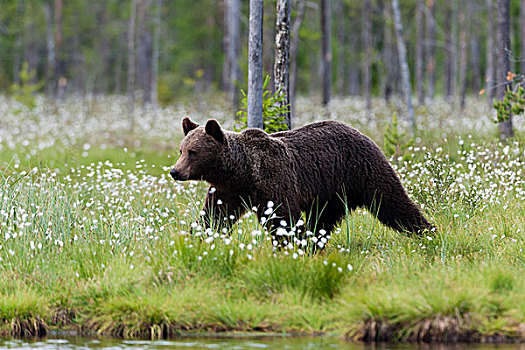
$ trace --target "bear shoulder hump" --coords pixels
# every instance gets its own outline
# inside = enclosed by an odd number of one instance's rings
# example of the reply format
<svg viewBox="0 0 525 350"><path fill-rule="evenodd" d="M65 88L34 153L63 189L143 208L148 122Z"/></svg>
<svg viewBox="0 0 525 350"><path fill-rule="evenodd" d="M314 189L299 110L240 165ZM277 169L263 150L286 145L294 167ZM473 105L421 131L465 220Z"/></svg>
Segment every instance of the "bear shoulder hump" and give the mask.
<svg viewBox="0 0 525 350"><path fill-rule="evenodd" d="M262 130L260 129L252 128L254 129L247 129L242 132L242 135L246 137L253 138L264 138L268 137L268 134Z"/></svg>

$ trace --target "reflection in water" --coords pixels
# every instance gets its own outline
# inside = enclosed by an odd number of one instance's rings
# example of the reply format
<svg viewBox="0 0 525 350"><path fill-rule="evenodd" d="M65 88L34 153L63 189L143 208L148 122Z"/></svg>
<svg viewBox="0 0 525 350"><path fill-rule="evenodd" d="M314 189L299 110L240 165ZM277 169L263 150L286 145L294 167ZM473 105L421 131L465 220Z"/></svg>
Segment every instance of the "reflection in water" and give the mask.
<svg viewBox="0 0 525 350"><path fill-rule="evenodd" d="M507 350L525 350L525 344L455 344L451 345L437 344L360 344L348 343L334 337L328 337L318 338L273 336L267 337L216 338L214 337L202 338L191 337L174 340L153 341L141 340L100 339L75 337L57 338L50 338L34 340L22 339L0 339L0 349L72 349L76 350L101 348L108 349L215 349L221 350L286 349L294 350L299 349L321 349L374 350L492 350L500 349Z"/></svg>

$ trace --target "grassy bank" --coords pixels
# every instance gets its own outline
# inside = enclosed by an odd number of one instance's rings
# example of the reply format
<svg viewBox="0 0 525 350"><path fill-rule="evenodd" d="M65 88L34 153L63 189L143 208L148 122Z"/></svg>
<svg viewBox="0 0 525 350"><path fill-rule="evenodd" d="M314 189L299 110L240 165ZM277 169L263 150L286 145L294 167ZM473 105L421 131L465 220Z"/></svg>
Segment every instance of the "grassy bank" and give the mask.
<svg viewBox="0 0 525 350"><path fill-rule="evenodd" d="M0 108L8 121L1 126L0 173L0 336L43 335L53 329L73 329L83 333L128 337L164 338L190 331L265 331L305 334L333 333L345 338L365 340L482 341L525 340L525 149L521 130L515 140L499 143L484 102L471 101L468 109L460 117L440 103L418 110L421 123L418 140L393 162L408 191L437 226L436 234L422 238L407 237L383 226L364 210L349 215L332 236L318 241L311 238L282 251L274 251L265 228L249 211L231 233L207 231L199 226L200 210L207 186L198 182L176 183L166 175L180 140L180 119L187 113L200 122L211 116L226 119L228 113L210 108L182 106L170 110L146 111L131 132L118 101L103 100L75 125L76 110L84 110L81 104L72 102L57 110L41 101L36 111L21 111L12 101L3 98ZM360 101L340 100L326 110L304 103L298 125L315 119L334 118L354 124L382 144L382 132L394 108L375 102L373 122L359 113ZM309 254L314 244L326 245L322 253Z"/></svg>

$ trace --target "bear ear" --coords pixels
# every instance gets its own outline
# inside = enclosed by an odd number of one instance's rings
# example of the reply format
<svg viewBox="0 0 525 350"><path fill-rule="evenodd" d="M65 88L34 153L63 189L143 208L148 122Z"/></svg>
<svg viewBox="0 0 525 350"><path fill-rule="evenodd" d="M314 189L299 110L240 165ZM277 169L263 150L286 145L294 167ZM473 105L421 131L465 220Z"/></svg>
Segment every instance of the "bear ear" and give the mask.
<svg viewBox="0 0 525 350"><path fill-rule="evenodd" d="M209 119L211 120L208 120L205 126L205 130L207 134L211 136L216 140L221 143L224 141L224 134L219 123L214 119Z"/></svg>
<svg viewBox="0 0 525 350"><path fill-rule="evenodd" d="M182 126L184 134L186 135L191 131L198 127L199 125L191 121L189 117L184 117L182 121Z"/></svg>

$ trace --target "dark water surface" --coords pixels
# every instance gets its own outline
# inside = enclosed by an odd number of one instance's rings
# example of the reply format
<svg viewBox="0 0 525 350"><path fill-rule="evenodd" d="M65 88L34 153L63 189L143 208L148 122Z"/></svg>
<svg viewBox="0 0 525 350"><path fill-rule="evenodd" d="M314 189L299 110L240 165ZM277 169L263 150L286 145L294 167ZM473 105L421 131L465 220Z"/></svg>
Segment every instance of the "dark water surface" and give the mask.
<svg viewBox="0 0 525 350"><path fill-rule="evenodd" d="M267 337L216 338L212 337L202 338L183 338L175 340L161 340L157 341L137 340L99 339L75 337L51 338L31 340L27 339L0 339L0 349L73 349L77 350L84 349L160 349L216 349L220 350L287 349L293 350L300 349L321 349L376 350L489 350L497 349L525 350L525 344L455 344L451 345L435 344L374 344L370 345L349 343L334 337L312 338L302 337L296 338L290 337L275 336Z"/></svg>

